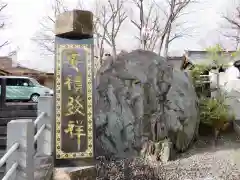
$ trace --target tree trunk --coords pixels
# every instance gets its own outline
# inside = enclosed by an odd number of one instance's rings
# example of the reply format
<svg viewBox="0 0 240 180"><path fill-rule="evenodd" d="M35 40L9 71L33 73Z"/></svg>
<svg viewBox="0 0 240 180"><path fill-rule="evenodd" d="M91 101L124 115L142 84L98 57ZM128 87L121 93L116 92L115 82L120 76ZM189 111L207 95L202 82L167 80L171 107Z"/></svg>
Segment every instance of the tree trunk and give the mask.
<svg viewBox="0 0 240 180"><path fill-rule="evenodd" d="M169 45L169 41L171 30L171 24L169 28L169 29L166 34L165 43L164 53L163 56L167 58L168 54Z"/></svg>
<svg viewBox="0 0 240 180"><path fill-rule="evenodd" d="M117 54L116 50L117 52L115 42L111 43L113 44L112 50L112 54L114 61L116 61L117 55Z"/></svg>
<svg viewBox="0 0 240 180"><path fill-rule="evenodd" d="M160 56L161 55L161 51L163 46L164 38L165 40L165 35L162 35L161 39L160 40L160 44L159 42L160 46L159 44L159 50L158 55Z"/></svg>

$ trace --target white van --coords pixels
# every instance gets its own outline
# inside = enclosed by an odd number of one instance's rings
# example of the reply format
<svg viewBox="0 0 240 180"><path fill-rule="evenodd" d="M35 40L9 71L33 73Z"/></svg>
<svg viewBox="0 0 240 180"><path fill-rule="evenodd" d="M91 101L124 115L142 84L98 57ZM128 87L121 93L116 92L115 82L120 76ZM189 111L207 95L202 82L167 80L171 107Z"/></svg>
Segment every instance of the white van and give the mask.
<svg viewBox="0 0 240 180"><path fill-rule="evenodd" d="M33 78L28 77L16 76L0 76L0 83L2 79L5 79L6 81L6 100L26 100L35 102L39 102L38 101L39 96L52 96L53 94L53 90L47 87L41 85L38 81ZM1 92L1 83L0 85L0 94Z"/></svg>

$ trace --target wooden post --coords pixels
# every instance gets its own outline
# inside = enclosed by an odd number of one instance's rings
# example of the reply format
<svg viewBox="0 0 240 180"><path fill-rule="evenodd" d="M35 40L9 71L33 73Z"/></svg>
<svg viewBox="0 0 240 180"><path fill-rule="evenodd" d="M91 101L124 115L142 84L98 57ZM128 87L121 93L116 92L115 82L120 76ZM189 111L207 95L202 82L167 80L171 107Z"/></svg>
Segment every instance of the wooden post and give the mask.
<svg viewBox="0 0 240 180"><path fill-rule="evenodd" d="M94 63L93 46L93 15L91 11L73 10L58 15L56 19L55 32L56 36L55 43L55 61L56 59L55 68L56 81L55 84L55 100L56 118L55 127L54 160L55 167L68 167L68 171L77 175L78 169L85 169L83 167L95 165L94 156L94 143L93 102ZM82 175L77 178L84 179ZM71 167L76 167L73 169L69 168Z"/></svg>

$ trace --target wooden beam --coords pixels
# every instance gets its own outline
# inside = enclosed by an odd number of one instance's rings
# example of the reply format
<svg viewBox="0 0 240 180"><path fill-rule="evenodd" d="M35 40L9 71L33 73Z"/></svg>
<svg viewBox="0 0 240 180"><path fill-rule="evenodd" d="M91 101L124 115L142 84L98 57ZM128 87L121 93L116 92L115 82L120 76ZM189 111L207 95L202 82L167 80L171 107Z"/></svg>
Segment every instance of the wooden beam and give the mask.
<svg viewBox="0 0 240 180"><path fill-rule="evenodd" d="M1 69L0 70L0 75L6 75L10 74L10 73Z"/></svg>

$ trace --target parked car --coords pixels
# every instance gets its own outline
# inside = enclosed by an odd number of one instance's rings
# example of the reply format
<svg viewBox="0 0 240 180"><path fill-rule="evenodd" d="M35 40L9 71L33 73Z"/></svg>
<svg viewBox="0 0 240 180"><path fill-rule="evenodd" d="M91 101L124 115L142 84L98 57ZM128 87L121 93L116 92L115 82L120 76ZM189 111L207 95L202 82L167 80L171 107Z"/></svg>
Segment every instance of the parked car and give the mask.
<svg viewBox="0 0 240 180"><path fill-rule="evenodd" d="M27 100L29 101L38 102L39 95L40 96L52 96L53 94L53 90L40 84L39 83L36 79L28 77L16 76L0 76L0 83L1 81L3 79L7 80L6 81L6 100L19 100L23 101ZM0 88L1 88L1 84L0 84ZM1 94L1 90L0 92Z"/></svg>

